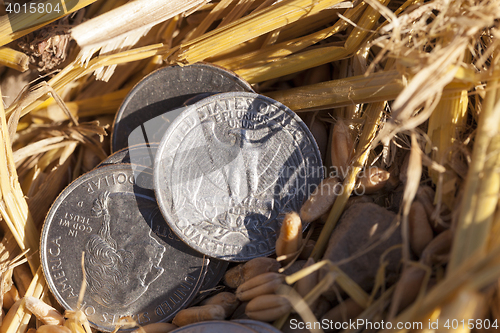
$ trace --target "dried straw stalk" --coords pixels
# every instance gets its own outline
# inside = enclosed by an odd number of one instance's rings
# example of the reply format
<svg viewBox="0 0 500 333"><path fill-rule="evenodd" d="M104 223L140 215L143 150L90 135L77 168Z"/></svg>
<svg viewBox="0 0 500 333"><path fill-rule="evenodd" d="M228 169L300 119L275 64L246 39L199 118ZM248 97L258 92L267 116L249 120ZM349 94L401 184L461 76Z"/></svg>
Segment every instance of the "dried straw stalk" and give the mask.
<svg viewBox="0 0 500 333"><path fill-rule="evenodd" d="M309 0L284 0L274 5L251 14L232 23L207 33L198 38L181 45L179 51L172 60L187 63L194 63L212 57L223 50L245 42L296 21L303 17L312 15L341 2L341 0L327 0L319 2L312 2Z"/></svg>
<svg viewBox="0 0 500 333"><path fill-rule="evenodd" d="M16 240L21 250L21 251L30 250L30 255L28 259L31 269L34 274L40 265L39 258L37 254L39 245L39 235L30 215L26 201L18 180L7 123L5 112L3 107L3 103L0 102L0 128L1 132L0 139L0 189L1 193L0 202L0 213Z"/></svg>
<svg viewBox="0 0 500 333"><path fill-rule="evenodd" d="M234 71L251 83L261 82L293 73L352 56L366 39L376 24L380 16L379 12L369 6L364 12L356 26L347 39L343 47L335 46L326 46L292 55L273 62L267 63L251 68L245 68ZM381 0L382 3L387 4L390 0Z"/></svg>
<svg viewBox="0 0 500 333"><path fill-rule="evenodd" d="M448 268L448 275L454 275L457 268L471 256L478 253L486 255L489 234L492 227L492 222L497 205L500 188L500 175L497 171L500 167L500 133L499 129L500 123L500 80L494 79L488 82L486 95L480 117L472 155L472 162L469 166L457 228L455 234L454 243ZM500 72L497 68L496 73Z"/></svg>
<svg viewBox="0 0 500 333"><path fill-rule="evenodd" d="M21 72L28 70L29 66L29 57L23 53L6 47L0 47L0 65L6 66L12 68Z"/></svg>

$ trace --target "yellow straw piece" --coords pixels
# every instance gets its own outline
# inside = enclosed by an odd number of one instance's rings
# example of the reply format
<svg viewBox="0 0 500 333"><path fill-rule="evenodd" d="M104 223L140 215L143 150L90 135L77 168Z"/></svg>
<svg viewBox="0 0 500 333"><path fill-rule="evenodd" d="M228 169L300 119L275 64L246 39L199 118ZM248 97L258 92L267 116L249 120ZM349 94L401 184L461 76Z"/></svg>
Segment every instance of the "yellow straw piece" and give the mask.
<svg viewBox="0 0 500 333"><path fill-rule="evenodd" d="M272 31L298 20L306 16L313 15L342 1L340 0L325 0L321 1L301 0L286 0L257 12L251 14L221 28L217 29L187 43L182 45L177 60L186 63L194 63L213 56L221 51Z"/></svg>
<svg viewBox="0 0 500 333"><path fill-rule="evenodd" d="M405 86L403 76L397 71L376 72L368 76L361 75L335 80L320 83L286 90L267 93L267 96L279 101L295 111L307 110L312 108L321 107L330 108L365 103L376 102L395 99Z"/></svg>
<svg viewBox="0 0 500 333"><path fill-rule="evenodd" d="M248 53L241 56L233 57L216 62L219 65L231 70L235 70L247 67L252 67L270 62L297 52L317 43L345 29L349 24L343 20L338 20L333 26L303 37L290 40L259 50ZM365 8L366 4L362 2L352 10L348 10L344 15L350 19L356 20Z"/></svg>
<svg viewBox="0 0 500 333"><path fill-rule="evenodd" d="M340 60L350 56L356 52L359 47L365 40L368 34L375 26L380 16L379 12L369 6L361 17L356 27L349 36L343 47L333 46L306 51L283 58L278 61L267 63L265 65L234 71L251 83L260 82L283 76L334 61ZM382 0L382 4L386 4L389 0Z"/></svg>
<svg viewBox="0 0 500 333"><path fill-rule="evenodd" d="M455 233L452 250L447 272L448 275L454 275L458 267L473 254L480 253L484 254L487 249L487 241L495 211L497 206L500 189L500 176L498 172L500 165L500 92L499 84L500 80L495 79L487 83L488 88L483 104L483 109L480 116L472 154L472 162L469 166L457 227Z"/></svg>
<svg viewBox="0 0 500 333"><path fill-rule="evenodd" d="M0 124L1 128L0 145L0 189L1 193L0 208L2 217L7 224L22 251L30 249L30 256L28 256L28 261L33 274L37 270L40 264L38 255L36 255L39 247L39 234L34 224L28 209L27 203L18 180L17 172L15 166L6 118L2 102L0 100Z"/></svg>
<svg viewBox="0 0 500 333"><path fill-rule="evenodd" d="M25 54L21 52L5 47L0 47L0 65L6 66L12 68L21 72L25 72L29 67L29 57Z"/></svg>

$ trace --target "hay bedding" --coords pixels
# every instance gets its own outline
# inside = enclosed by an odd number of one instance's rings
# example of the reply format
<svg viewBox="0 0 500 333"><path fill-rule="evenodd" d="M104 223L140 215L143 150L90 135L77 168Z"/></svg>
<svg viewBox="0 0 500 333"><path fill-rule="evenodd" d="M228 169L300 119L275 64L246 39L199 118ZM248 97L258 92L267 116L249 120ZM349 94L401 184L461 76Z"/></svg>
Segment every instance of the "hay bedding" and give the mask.
<svg viewBox="0 0 500 333"><path fill-rule="evenodd" d="M273 323L286 331L292 317L313 323L324 315L338 321L360 318L376 321L417 322L439 321L473 319L475 323L500 320L498 291L500 271L500 216L497 208L500 189L500 85L499 43L500 1L379 1L245 0L145 2L74 0L65 2L70 16L18 14L0 17L0 66L4 104L0 109L0 208L2 228L0 297L8 314L3 317L1 332L23 332L34 325L24 302L13 305L23 295L50 301L38 259L39 230L52 201L67 184L109 155L109 136L114 114L131 87L150 72L166 64L190 64L201 60L228 68L253 84L256 91L277 99L297 112L313 131L323 150L324 162L343 182L343 190L300 244L317 263L310 262L301 270L286 277L289 286L310 273L317 275L317 284L299 295L284 287L275 292L288 294L294 309ZM348 230L349 215L342 217L343 242L350 243L348 255L323 255L331 238L340 237L335 227L346 207L372 205L371 201L398 213L387 232L376 231L374 242L362 243ZM357 203L353 203L358 173L373 165L391 172L386 186ZM372 283L359 285L341 270L351 261L382 252L378 261L369 259ZM419 257L414 251L416 216L424 213L433 233ZM395 284L386 279L386 255L398 250L401 258ZM84 316L78 311L67 314L66 324L74 333L83 331ZM288 273L305 266L291 254ZM402 244L379 250L385 239L400 239ZM134 16L135 5L156 15ZM476 326L474 332L485 330Z"/></svg>

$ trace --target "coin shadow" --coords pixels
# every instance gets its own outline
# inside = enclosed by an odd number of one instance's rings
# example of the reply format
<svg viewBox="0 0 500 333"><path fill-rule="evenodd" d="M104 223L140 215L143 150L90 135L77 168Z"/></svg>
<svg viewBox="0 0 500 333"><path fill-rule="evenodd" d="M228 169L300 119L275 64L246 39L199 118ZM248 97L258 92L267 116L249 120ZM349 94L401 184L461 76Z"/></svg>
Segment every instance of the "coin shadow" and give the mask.
<svg viewBox="0 0 500 333"><path fill-rule="evenodd" d="M172 280L183 281L170 288L172 290L166 297L161 285L150 285L152 295L156 294L161 295L152 299L152 303L159 304L156 310L160 315L165 315L179 303L185 304L180 309L186 307L189 303L197 294L201 286L207 272L207 267L209 263L209 259L202 254L191 248L180 240L172 231L163 217L156 202L151 202L146 205L142 204L138 205L140 213L150 227L151 236L159 240L161 245L165 247L165 252L164 256L175 256L177 252L181 252L187 255L200 258L201 266L188 266L195 271L185 276L177 276L180 274L172 268L162 274L168 274ZM138 198L144 196L145 192L145 188L135 185L134 190ZM142 172L140 176L145 177L151 176L149 172ZM149 191L149 195L155 196L153 191ZM176 311L170 314L169 318L175 314ZM184 265L184 262L179 262L180 265ZM193 288L190 292L190 288Z"/></svg>
<svg viewBox="0 0 500 333"><path fill-rule="evenodd" d="M198 95L191 93L177 96L155 102L148 105L143 105L147 100L138 96L129 99L126 109L135 110L121 119L116 123L117 129L113 131L113 150L115 151L126 147L132 145L144 143L160 142L163 135L171 124L180 113L174 111L182 107L185 101ZM133 133L136 134L132 137L125 133Z"/></svg>

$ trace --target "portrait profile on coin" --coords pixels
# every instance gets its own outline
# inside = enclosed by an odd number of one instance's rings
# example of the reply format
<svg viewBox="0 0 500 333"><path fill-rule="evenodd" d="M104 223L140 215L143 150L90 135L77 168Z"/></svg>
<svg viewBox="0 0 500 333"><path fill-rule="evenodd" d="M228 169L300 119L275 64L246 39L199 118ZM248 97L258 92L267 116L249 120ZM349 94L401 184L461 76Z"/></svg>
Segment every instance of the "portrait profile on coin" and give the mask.
<svg viewBox="0 0 500 333"><path fill-rule="evenodd" d="M144 216L139 209L131 211L122 208L132 205L138 205L136 196L125 193L115 193L111 194L104 190L94 201L92 207L92 215L103 220L99 232L90 237L85 247L85 257L84 264L88 290L92 298L99 304L109 307L126 307L140 298L146 291L151 283L155 281L164 271L160 264L166 249L151 234L154 215L159 214L158 209L154 209ZM124 219L135 222L126 230L112 229Z"/></svg>

